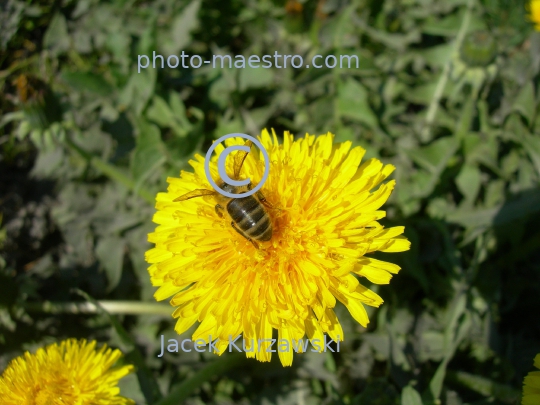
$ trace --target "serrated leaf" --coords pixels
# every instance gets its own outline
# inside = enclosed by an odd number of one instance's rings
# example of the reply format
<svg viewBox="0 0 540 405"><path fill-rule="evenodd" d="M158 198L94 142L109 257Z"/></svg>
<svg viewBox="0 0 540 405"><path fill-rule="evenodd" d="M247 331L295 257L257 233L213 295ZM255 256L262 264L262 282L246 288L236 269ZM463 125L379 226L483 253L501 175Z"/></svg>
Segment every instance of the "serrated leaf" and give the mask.
<svg viewBox="0 0 540 405"><path fill-rule="evenodd" d="M122 273L125 244L124 240L117 236L105 236L98 241L95 252L98 259L104 268L108 279L108 291L113 290L119 283Z"/></svg>
<svg viewBox="0 0 540 405"><path fill-rule="evenodd" d="M370 105L368 99L368 92L362 84L356 80L349 78L345 81L340 83L338 90L338 101L337 106L339 115L351 119L361 122L373 129L379 128L377 118Z"/></svg>
<svg viewBox="0 0 540 405"><path fill-rule="evenodd" d="M158 96L154 96L150 105L146 113L147 118L155 122L162 127L171 128L178 137L185 137L192 128L193 127L187 118L184 104L177 93L172 92L170 95L170 106L165 100Z"/></svg>

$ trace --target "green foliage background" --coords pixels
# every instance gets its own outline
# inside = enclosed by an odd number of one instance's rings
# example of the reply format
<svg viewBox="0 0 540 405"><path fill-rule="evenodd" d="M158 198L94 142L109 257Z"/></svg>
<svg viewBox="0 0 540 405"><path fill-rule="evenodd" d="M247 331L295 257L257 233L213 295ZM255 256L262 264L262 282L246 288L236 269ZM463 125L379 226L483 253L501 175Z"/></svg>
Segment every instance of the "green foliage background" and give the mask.
<svg viewBox="0 0 540 405"><path fill-rule="evenodd" d="M532 31L523 0L322 0L318 1L116 0L9 0L0 7L0 75L1 97L0 164L2 221L0 231L0 371L20 353L68 337L92 338L122 348L139 372L122 381L122 393L142 404L449 404L518 404L524 375L531 370L533 357L540 352L540 125L538 94L540 62L540 37ZM381 309L369 311L372 321L366 331L355 323L343 307L337 309L347 337L339 353L296 355L292 368L282 368L276 356L269 365L237 356L189 353L169 354L159 359L159 335L175 338L170 307L156 305L145 264L146 234L152 230L153 196L166 188L166 176L176 176L195 152L204 152L215 138L230 132L258 133L264 127L296 134L334 132L338 141L350 140L368 150L366 155L396 165L397 188L387 206L385 225L404 224L413 249L385 257L403 266L389 286L372 287L386 299ZM137 54L167 55L184 52L210 59L212 54L246 55L283 54L359 55L359 69L211 69L147 69L137 74ZM105 299L106 312L85 303Z"/></svg>

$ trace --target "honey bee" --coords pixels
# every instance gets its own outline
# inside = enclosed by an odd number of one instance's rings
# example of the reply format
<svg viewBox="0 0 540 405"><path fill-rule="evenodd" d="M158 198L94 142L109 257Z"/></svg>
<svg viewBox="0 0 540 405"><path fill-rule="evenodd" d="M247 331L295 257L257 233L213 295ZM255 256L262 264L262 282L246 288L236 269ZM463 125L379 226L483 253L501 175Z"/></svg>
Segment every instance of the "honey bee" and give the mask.
<svg viewBox="0 0 540 405"><path fill-rule="evenodd" d="M230 224L232 228L253 244L258 249L260 248L256 241L262 242L271 240L273 232L271 219L266 208L271 209L273 207L266 199L260 191L253 195L240 198L231 198L223 195L217 191L205 189L196 189L172 200L175 202L183 201L197 197L212 196L216 200L215 210L220 219L225 217L224 210L231 220ZM238 151L234 158L234 169L233 180L238 180L245 160L249 152L242 151ZM218 185L222 190L232 194L241 194L252 188L251 183L245 186L236 186L225 183L221 178ZM251 148L252 142L248 140L245 145Z"/></svg>

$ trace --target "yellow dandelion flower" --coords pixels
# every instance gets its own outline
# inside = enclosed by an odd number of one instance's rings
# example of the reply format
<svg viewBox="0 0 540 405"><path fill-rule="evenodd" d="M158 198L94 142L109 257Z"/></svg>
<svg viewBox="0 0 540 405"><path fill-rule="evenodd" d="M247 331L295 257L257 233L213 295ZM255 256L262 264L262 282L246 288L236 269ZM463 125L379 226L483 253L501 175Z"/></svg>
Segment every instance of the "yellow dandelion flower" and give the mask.
<svg viewBox="0 0 540 405"><path fill-rule="evenodd" d="M100 349L96 351L96 342L78 341L74 339L70 339L57 344L52 344L43 348L39 348L35 354L27 352L12 361L0 377L0 396L3 405L120 405L135 404L132 400L119 396L120 390L117 386L118 380L133 371L133 366L129 365L118 367L112 367L123 354L118 350L112 350L105 345Z"/></svg>
<svg viewBox="0 0 540 405"><path fill-rule="evenodd" d="M524 380L523 395L521 405L536 405L540 404L540 371L533 371L526 376ZM534 360L534 366L540 370L540 354L537 354Z"/></svg>
<svg viewBox="0 0 540 405"><path fill-rule="evenodd" d="M366 257L370 252L401 252L409 249L410 242L401 235L405 227L384 228L378 222L386 213L378 209L386 202L394 187L394 180L381 184L395 168L372 158L361 164L365 150L360 147L351 148L351 141L334 146L332 133L317 137L309 135L295 141L290 133L284 133L284 142L280 144L274 132L271 136L265 129L259 139L269 155L270 169L268 178L262 189L263 195L274 208L269 209L273 232L271 239L257 248L231 226L231 219L217 215L213 199L199 198L174 203L176 198L195 189L212 189L205 175L204 157L199 155L190 163L195 173L182 171L180 178L168 178L168 193L158 193L154 222L160 225L148 237L155 247L146 253L152 284L159 287L154 296L159 301L172 296L171 305L177 307L173 314L178 319L175 329L179 335L196 323L201 322L192 337L194 341L200 339L208 344L211 339L219 338L216 353L222 354L233 339L241 334L246 356L270 362L271 350L277 351L283 366L292 365L294 347L307 334L308 340L323 342L326 334L334 341L343 341L344 333L333 309L337 300L344 304L356 321L365 327L369 321L364 305L378 307L383 301L380 296L360 284L356 276L365 277L375 284L387 284L400 267L394 264ZM264 159L254 146L242 166L243 178L249 178L256 184L263 177ZM210 164L210 170L214 179L218 179L217 156L226 148L220 144ZM273 329L278 330L278 342L284 343L282 350L263 339L272 339ZM243 144L244 140L237 138L225 141L226 146ZM227 168L232 169L234 159L227 159Z"/></svg>
<svg viewBox="0 0 540 405"><path fill-rule="evenodd" d="M528 3L529 18L534 24L535 22L535 28L536 30L540 30L540 0L531 0L529 4Z"/></svg>

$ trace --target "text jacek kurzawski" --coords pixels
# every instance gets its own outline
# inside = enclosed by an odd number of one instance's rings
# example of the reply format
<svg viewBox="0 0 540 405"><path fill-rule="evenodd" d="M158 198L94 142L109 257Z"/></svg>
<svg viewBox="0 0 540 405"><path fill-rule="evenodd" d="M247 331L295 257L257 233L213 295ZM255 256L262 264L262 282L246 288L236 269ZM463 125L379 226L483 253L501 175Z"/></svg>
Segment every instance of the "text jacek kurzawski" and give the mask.
<svg viewBox="0 0 540 405"><path fill-rule="evenodd" d="M293 350L296 352L307 352L309 343L311 343L311 352L326 352L327 350L333 352L340 352L339 346L341 339L338 334L336 341L328 339L325 334L322 342L320 339L302 339L289 341L285 339L258 339L257 341L250 339L247 343L245 339L241 339L243 335L239 335L235 338L229 335L228 342L228 351L249 352L259 351L274 352L289 352ZM161 335L161 352L157 357L162 357L165 351L172 353L181 351L186 352L190 352L194 350L198 352L212 352L221 353L217 348L219 339L214 340L209 335L208 342L202 339L198 339L193 342L191 339L184 339L180 341L176 339L168 339L166 346L164 335ZM336 343L336 347L335 351L330 345Z"/></svg>

